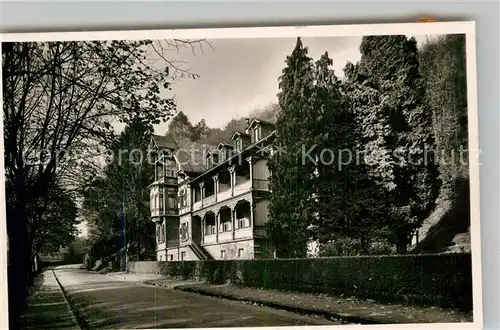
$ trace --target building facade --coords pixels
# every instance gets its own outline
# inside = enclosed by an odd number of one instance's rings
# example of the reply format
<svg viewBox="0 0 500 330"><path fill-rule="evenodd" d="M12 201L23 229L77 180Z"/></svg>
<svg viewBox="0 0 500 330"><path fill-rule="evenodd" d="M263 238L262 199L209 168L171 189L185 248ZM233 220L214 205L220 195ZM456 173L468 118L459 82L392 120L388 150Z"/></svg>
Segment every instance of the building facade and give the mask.
<svg viewBox="0 0 500 330"><path fill-rule="evenodd" d="M157 260L162 261L187 260L242 259L272 258L274 250L266 238L265 226L268 216L269 194L269 173L267 162L274 136L274 126L270 123L255 119L247 121L245 132L234 132L230 141L221 141L217 146L205 145L183 141L175 141L163 136L153 136L150 147L155 157L155 180L150 186L151 218L156 224Z"/></svg>

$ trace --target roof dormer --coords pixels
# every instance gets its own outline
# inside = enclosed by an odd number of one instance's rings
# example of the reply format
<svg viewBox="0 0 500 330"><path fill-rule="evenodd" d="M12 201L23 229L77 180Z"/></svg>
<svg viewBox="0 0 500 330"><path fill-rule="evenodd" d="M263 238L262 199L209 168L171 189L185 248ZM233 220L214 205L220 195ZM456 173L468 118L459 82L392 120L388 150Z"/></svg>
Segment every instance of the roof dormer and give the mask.
<svg viewBox="0 0 500 330"><path fill-rule="evenodd" d="M238 132L234 132L232 137L231 139L233 142L234 146L233 150L237 152L238 153L243 151L250 143L250 135L249 135L245 133Z"/></svg>
<svg viewBox="0 0 500 330"><path fill-rule="evenodd" d="M217 150L210 151L206 153L206 162L208 166L209 169L214 167L220 164L221 160L219 153L220 152L216 149Z"/></svg>
<svg viewBox="0 0 500 330"><path fill-rule="evenodd" d="M255 143L265 138L271 134L274 129L274 125L272 123L264 121L257 119L253 119L250 121L248 121L246 132L251 136L251 143Z"/></svg>
<svg viewBox="0 0 500 330"><path fill-rule="evenodd" d="M247 134L250 134L252 143L256 143L257 142L262 138L260 121L256 119L252 119L254 120L249 121L247 125Z"/></svg>
<svg viewBox="0 0 500 330"><path fill-rule="evenodd" d="M233 146L222 142L221 141L217 147L217 150L219 154L219 161L222 162L231 157L231 153L233 149Z"/></svg>

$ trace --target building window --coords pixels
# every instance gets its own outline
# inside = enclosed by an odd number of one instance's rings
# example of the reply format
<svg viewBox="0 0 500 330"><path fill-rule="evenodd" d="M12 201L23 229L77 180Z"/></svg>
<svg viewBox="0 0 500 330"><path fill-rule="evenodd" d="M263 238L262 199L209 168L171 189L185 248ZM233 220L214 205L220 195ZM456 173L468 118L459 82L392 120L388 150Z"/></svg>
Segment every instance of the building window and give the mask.
<svg viewBox="0 0 500 330"><path fill-rule="evenodd" d="M168 209L173 210L171 209L176 209L177 204L176 197L175 195L169 194L167 201L167 205Z"/></svg>
<svg viewBox="0 0 500 330"><path fill-rule="evenodd" d="M216 230L215 231L216 227L215 224L208 224L206 227L206 233L204 234L209 235L215 234Z"/></svg>
<svg viewBox="0 0 500 330"><path fill-rule="evenodd" d="M157 166L157 179L160 180L163 178L163 165L159 164L161 165Z"/></svg>
<svg viewBox="0 0 500 330"><path fill-rule="evenodd" d="M206 158L207 165L210 169L212 166L212 160L211 153L207 153Z"/></svg>
<svg viewBox="0 0 500 330"><path fill-rule="evenodd" d="M158 243L162 243L164 240L164 228L165 228L163 223L161 224L157 224L156 231L157 241Z"/></svg>
<svg viewBox="0 0 500 330"><path fill-rule="evenodd" d="M176 170L177 168L175 160L171 159L166 159L165 166L165 176L168 177L173 178L177 177L176 173L178 172Z"/></svg>
<svg viewBox="0 0 500 330"><path fill-rule="evenodd" d="M181 261L184 261L185 260L185 256L186 252L181 252Z"/></svg>
<svg viewBox="0 0 500 330"><path fill-rule="evenodd" d="M184 241L189 239L188 224L186 223L182 223L180 229L180 235L182 240Z"/></svg>
<svg viewBox="0 0 500 330"><path fill-rule="evenodd" d="M217 166L219 163L219 155L218 153L214 153L212 156L213 161L212 164L213 166Z"/></svg>
<svg viewBox="0 0 500 330"><path fill-rule="evenodd" d="M164 208L164 204L163 195L161 192L158 196L159 200L159 203L158 204L160 209L163 209Z"/></svg>
<svg viewBox="0 0 500 330"><path fill-rule="evenodd" d="M221 225L221 230L222 232L226 232L231 231L231 222L223 222Z"/></svg>
<svg viewBox="0 0 500 330"><path fill-rule="evenodd" d="M180 191L180 202L179 200L180 207L184 207L185 206L186 192L184 189Z"/></svg>
<svg viewBox="0 0 500 330"><path fill-rule="evenodd" d="M260 140L260 127L258 126L254 128L254 142L256 142Z"/></svg>
<svg viewBox="0 0 500 330"><path fill-rule="evenodd" d="M237 151L241 152L243 148L242 147L242 140L241 138L237 138L236 141L236 147Z"/></svg>
<svg viewBox="0 0 500 330"><path fill-rule="evenodd" d="M239 249L238 250L238 258L241 258L243 255L243 251L245 250L241 248Z"/></svg>
<svg viewBox="0 0 500 330"><path fill-rule="evenodd" d="M169 260L172 261L173 261L173 255L171 255L173 254L169 255Z"/></svg>
<svg viewBox="0 0 500 330"><path fill-rule="evenodd" d="M250 226L249 221L249 219L245 218L239 218L241 219L237 219L238 229L245 228L246 228Z"/></svg>
<svg viewBox="0 0 500 330"><path fill-rule="evenodd" d="M226 255L226 251L225 250L221 250L221 259L225 259Z"/></svg>

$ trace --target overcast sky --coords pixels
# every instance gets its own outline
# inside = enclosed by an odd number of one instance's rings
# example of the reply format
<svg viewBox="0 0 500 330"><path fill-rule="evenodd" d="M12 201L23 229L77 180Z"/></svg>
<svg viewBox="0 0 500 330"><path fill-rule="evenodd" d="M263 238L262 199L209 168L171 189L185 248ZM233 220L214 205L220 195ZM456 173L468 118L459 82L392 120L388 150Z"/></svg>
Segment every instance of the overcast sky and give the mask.
<svg viewBox="0 0 500 330"><path fill-rule="evenodd" d="M285 64L286 56L291 53L296 43L296 38L263 38L261 39L218 39L209 41L213 48L204 47L203 51L196 49L194 55L191 49L185 49L178 51L177 58L187 62L184 67L189 68L200 77L195 80L188 78L174 82L172 92L176 99L178 110L182 110L194 124L204 117L209 127L221 127L231 119L237 117L245 116L255 109L262 108L272 102L277 101L278 85L278 79ZM337 76L344 76L342 71L347 61L355 62L360 59L359 47L362 37L322 37L320 38L303 38L303 44L309 48L309 55L316 61L326 50L333 61L333 68ZM168 123L155 126L156 134L164 134L167 130ZM425 36L418 36L417 41L425 40Z"/></svg>

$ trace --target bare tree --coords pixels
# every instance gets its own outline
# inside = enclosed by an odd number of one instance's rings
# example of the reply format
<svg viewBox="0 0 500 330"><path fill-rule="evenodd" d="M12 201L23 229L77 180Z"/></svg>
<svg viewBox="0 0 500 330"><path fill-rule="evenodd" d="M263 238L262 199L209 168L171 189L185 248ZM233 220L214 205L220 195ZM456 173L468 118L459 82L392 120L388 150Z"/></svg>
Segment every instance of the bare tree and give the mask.
<svg viewBox="0 0 500 330"><path fill-rule="evenodd" d="M91 170L91 159L84 153L90 150L98 150L98 146L114 136L112 124L118 122L126 123L137 117L154 125L168 119L176 108L173 98L166 98L162 94L171 89L171 82L175 79L185 77L189 70L183 68L182 63L168 60L168 51L177 50L181 47L201 46L208 43L204 40L186 41L148 41L90 41L86 42L6 43L2 45L5 166L7 196L7 231L10 238L9 293L9 307L15 308L23 304L26 284L30 277L33 243L39 222L47 206L47 198L50 188L60 183L77 187L95 175L95 171L82 172L82 168Z"/></svg>

